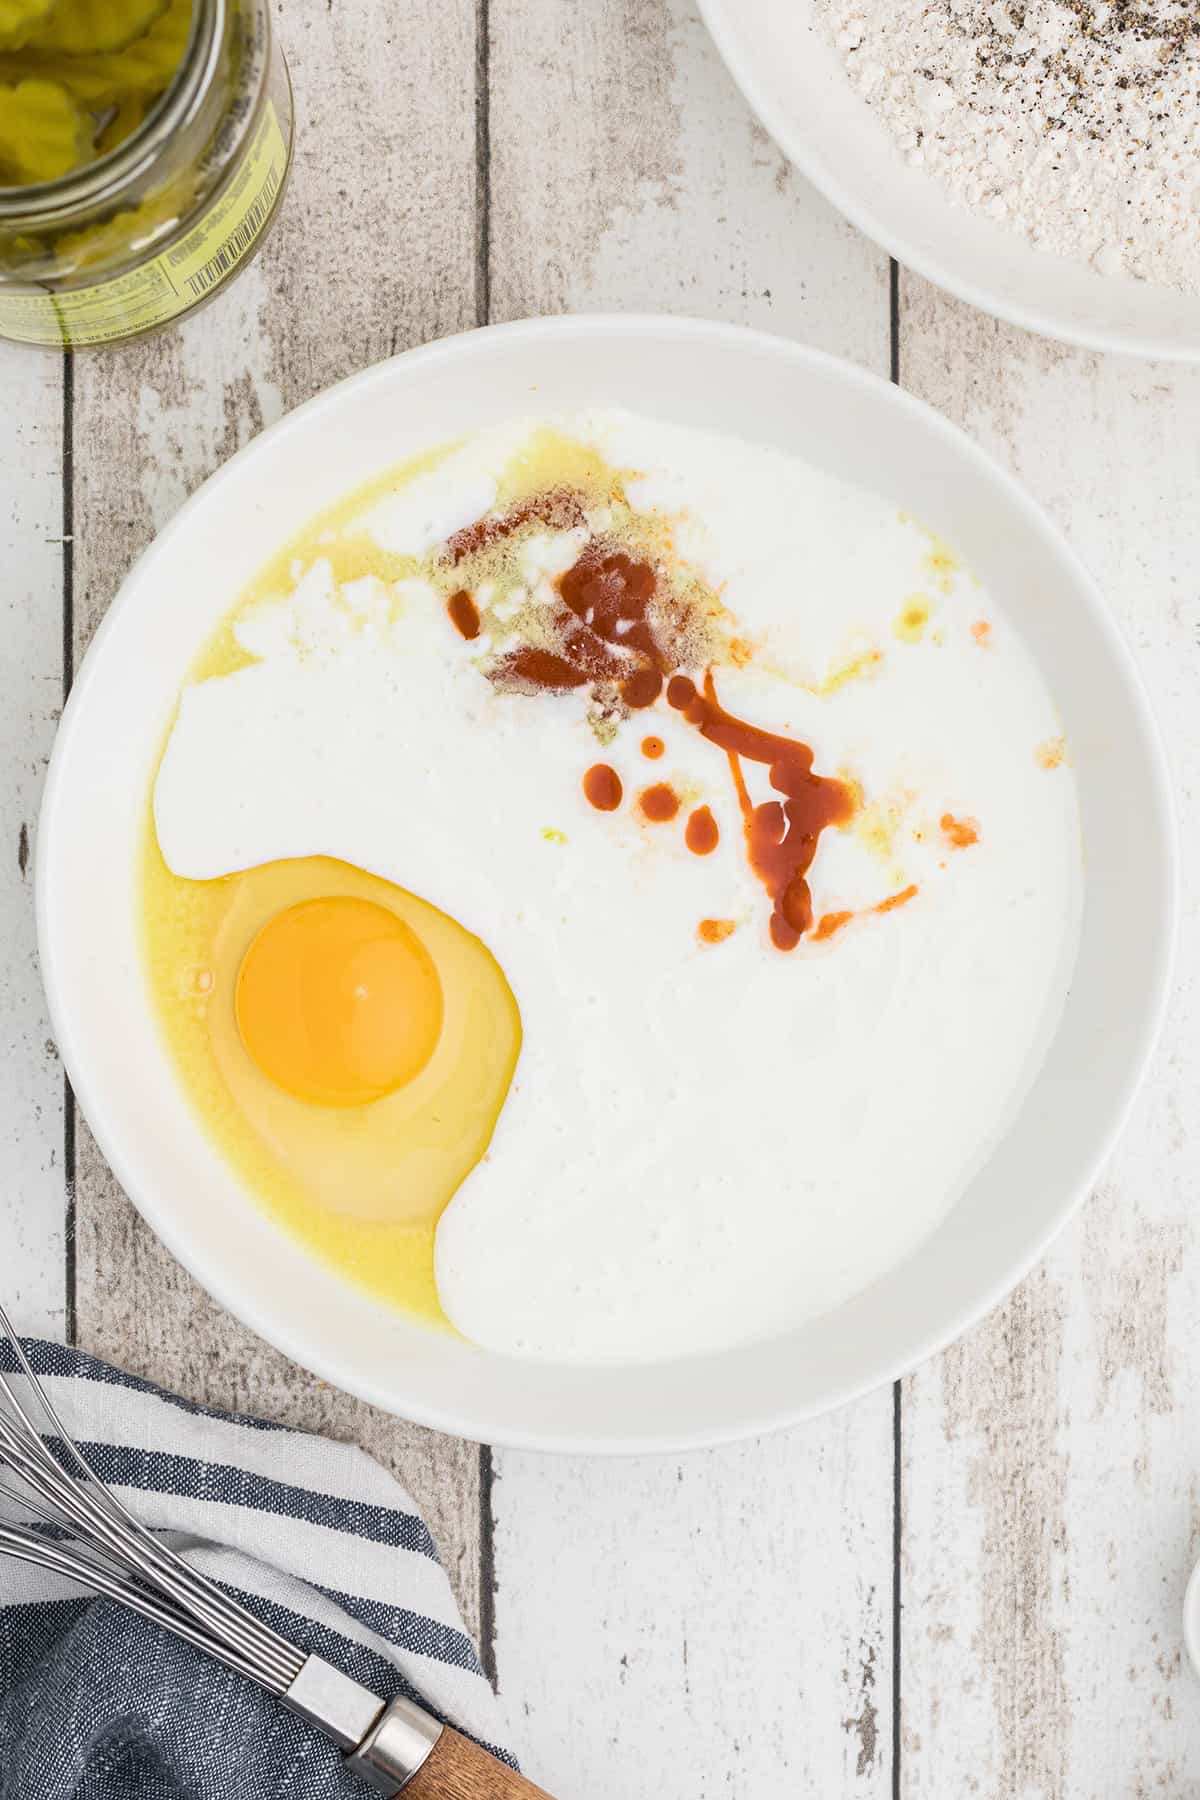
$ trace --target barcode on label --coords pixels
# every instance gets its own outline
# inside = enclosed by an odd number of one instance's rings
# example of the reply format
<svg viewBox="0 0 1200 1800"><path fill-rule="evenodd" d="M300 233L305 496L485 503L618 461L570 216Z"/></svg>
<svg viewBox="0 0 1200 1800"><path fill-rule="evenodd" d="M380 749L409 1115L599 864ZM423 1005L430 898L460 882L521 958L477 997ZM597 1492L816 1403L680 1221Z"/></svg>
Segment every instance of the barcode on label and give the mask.
<svg viewBox="0 0 1200 1800"><path fill-rule="evenodd" d="M220 247L204 264L187 278L187 285L193 297L199 297L218 284L254 244L262 229L280 185L280 172L274 166L267 171L258 194L241 222Z"/></svg>

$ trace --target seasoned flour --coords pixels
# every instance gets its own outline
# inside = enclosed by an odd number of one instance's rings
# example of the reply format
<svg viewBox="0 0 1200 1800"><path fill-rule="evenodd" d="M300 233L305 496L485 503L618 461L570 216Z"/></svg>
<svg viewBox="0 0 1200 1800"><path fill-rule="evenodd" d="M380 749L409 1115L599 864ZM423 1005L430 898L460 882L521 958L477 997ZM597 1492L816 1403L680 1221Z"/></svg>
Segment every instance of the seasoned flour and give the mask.
<svg viewBox="0 0 1200 1800"><path fill-rule="evenodd" d="M885 122L909 163L926 168L963 203L1023 233L1031 242L1109 274L1122 273L1185 291L1200 292L1200 5L1197 0L914 0L816 0L817 15L861 94Z"/></svg>

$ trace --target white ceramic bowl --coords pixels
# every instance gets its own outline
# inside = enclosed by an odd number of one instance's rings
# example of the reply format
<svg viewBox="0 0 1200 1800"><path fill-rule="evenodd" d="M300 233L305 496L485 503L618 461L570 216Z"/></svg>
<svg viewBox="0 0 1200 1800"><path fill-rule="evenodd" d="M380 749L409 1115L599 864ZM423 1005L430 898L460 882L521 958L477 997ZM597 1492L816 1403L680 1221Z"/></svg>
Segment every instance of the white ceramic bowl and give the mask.
<svg viewBox="0 0 1200 1800"><path fill-rule="evenodd" d="M1109 277L1030 245L1023 237L952 201L938 180L905 162L875 112L860 97L816 22L813 0L700 0L701 11L726 63L754 111L788 157L859 228L905 264L971 304L1027 329L1097 349L1190 362L1200 361L1200 299L1121 277Z"/></svg>
<svg viewBox="0 0 1200 1800"><path fill-rule="evenodd" d="M1184 1632L1185 1642L1195 1673L1200 1677L1200 1562L1193 1570L1185 1592L1184 1609Z"/></svg>
<svg viewBox="0 0 1200 1800"><path fill-rule="evenodd" d="M84 661L62 723L47 784L39 836L38 915L42 965L58 1042L84 1113L124 1187L171 1250L227 1308L297 1361L363 1398L442 1430L511 1445L608 1451L695 1446L747 1435L815 1414L895 1376L961 1331L1006 1293L1088 1190L1126 1114L1162 1012L1172 933L1174 878L1172 818L1161 751L1134 668L1090 580L1054 528L1012 480L932 410L871 375L782 339L685 319L580 318L525 322L442 341L383 364L321 395L264 433L216 474L181 510L128 577ZM425 447L515 414L600 401L771 442L884 492L946 533L1020 628L1055 692L1072 749L1086 834L1087 882L1080 957L1061 1029L1015 1127L951 1215L908 1262L847 1305L777 1341L670 1364L594 1370L507 1361L423 1328L359 1293L269 1222L212 1148L175 1081L150 1012L140 958L136 864L151 771L189 661L252 573L323 506Z"/></svg>

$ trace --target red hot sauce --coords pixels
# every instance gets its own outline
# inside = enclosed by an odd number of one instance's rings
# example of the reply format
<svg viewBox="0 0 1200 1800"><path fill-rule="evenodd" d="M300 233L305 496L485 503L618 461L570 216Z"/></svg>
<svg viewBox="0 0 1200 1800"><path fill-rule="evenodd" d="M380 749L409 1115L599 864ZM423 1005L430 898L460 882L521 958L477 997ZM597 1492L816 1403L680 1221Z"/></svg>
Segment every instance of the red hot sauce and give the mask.
<svg viewBox="0 0 1200 1800"><path fill-rule="evenodd" d="M597 763L587 770L583 779L584 794L591 805L600 811L615 811L619 806L623 796L623 788L619 775L609 764Z"/></svg>
<svg viewBox="0 0 1200 1800"><path fill-rule="evenodd" d="M591 542L557 582L559 601L547 621L547 644L521 646L495 659L485 671L495 684L536 692L564 692L594 684L619 694L631 711L652 707L665 687L668 703L727 756L742 817L749 862L772 900L770 935L778 950L792 951L814 920L807 876L823 830L851 819L856 801L845 783L813 774L813 751L802 743L761 729L727 712L718 701L711 669L704 676L703 691L677 669L688 660L684 647L696 618L689 603L659 590L656 569L607 541ZM451 537L443 556L454 567L534 521L560 530L586 522L581 496L561 488L524 500L499 517L480 521ZM595 764L584 774L584 795L598 810L615 810L623 799L620 778L607 764ZM674 818L681 802L668 783L648 787L639 798L643 816L656 822ZM718 842L717 826L704 806L690 816L685 840L696 855L708 854ZM744 759L767 766L771 786L782 798L755 804L750 797L742 767ZM449 601L450 616L464 637L478 631L478 614L465 591ZM661 755L660 740L647 738L642 745L647 756Z"/></svg>
<svg viewBox="0 0 1200 1800"><path fill-rule="evenodd" d="M499 658L487 673L498 684L561 691L595 682L616 690L631 711L652 707L677 660L667 639L671 630L686 627L686 612L677 618L679 603L656 610L657 579L654 567L600 541L590 544L557 582L561 602L547 622L553 641L553 648L522 647Z"/></svg>
<svg viewBox="0 0 1200 1800"><path fill-rule="evenodd" d="M640 797L641 810L646 819L655 823L668 822L676 816L680 807L680 800L673 788L667 783L657 783L643 791Z"/></svg>
<svg viewBox="0 0 1200 1800"><path fill-rule="evenodd" d="M812 900L807 878L823 829L848 822L856 809L852 793L844 783L812 773L813 752L808 746L757 727L727 712L719 703L711 670L707 671L702 694L688 676L674 675L668 684L667 701L708 740L726 752L743 821L749 862L774 904L769 927L773 944L782 951L792 951L812 923ZM744 759L768 766L770 785L785 798L756 804L750 798L741 764Z"/></svg>
<svg viewBox="0 0 1200 1800"><path fill-rule="evenodd" d="M719 829L710 809L705 805L693 810L688 819L685 831L685 841L688 849L697 855L703 856L713 853L719 842Z"/></svg>
<svg viewBox="0 0 1200 1800"><path fill-rule="evenodd" d="M451 621L462 638L469 641L477 639L480 629L480 615L471 594L464 589L453 593L447 602L447 611Z"/></svg>

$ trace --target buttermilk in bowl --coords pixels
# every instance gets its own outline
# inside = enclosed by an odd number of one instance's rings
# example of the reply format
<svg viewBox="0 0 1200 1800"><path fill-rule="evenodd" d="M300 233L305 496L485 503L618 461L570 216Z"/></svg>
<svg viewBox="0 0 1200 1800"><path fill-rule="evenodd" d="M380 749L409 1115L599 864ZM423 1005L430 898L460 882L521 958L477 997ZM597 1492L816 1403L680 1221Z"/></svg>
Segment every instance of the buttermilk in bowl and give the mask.
<svg viewBox="0 0 1200 1800"><path fill-rule="evenodd" d="M656 1360L780 1335L863 1289L911 1253L945 1215L1012 1121L1054 1034L1074 959L1082 888L1075 782L1051 696L1020 636L930 524L775 448L612 411L506 425L434 451L329 511L262 573L193 668L152 787L143 884L149 981L180 1082L250 1193L347 1279L493 1352L562 1361Z"/></svg>

